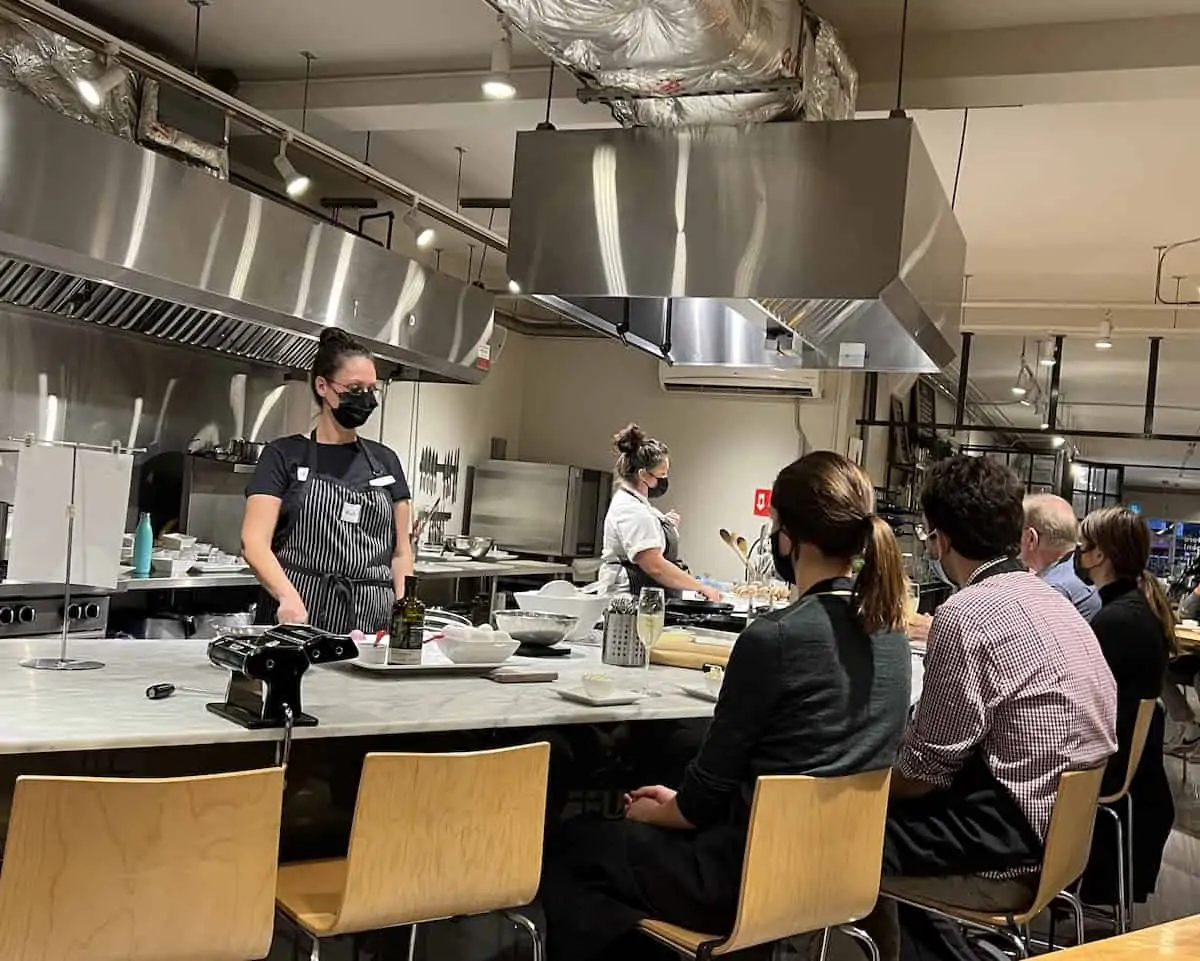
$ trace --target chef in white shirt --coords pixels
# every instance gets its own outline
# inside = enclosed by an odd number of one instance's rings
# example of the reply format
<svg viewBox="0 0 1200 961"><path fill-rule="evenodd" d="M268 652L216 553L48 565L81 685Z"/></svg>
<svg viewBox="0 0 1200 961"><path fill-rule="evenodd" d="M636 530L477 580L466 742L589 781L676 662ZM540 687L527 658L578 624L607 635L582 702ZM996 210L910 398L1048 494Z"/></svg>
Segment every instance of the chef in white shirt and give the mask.
<svg viewBox="0 0 1200 961"><path fill-rule="evenodd" d="M668 597L680 597L683 591L695 591L712 601L720 601L720 592L699 582L688 574L679 562L678 515L674 512L663 514L651 502L666 494L669 486L669 452L665 444L648 436L634 423L615 435L617 487L610 502L605 521L602 562L599 578L603 594L627 592L637 595L643 587L662 587Z"/></svg>

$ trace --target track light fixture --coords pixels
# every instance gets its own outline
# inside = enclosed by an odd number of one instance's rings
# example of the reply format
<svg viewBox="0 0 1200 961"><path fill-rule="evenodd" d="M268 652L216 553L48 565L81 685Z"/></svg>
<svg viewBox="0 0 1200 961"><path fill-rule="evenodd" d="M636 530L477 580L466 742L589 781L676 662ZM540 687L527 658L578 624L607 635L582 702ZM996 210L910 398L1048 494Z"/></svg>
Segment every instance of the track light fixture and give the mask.
<svg viewBox="0 0 1200 961"><path fill-rule="evenodd" d="M1108 350L1112 348L1112 338L1113 327L1110 311L1106 311L1104 319L1101 321L1098 338L1095 343L1095 348L1099 350Z"/></svg>
<svg viewBox="0 0 1200 961"><path fill-rule="evenodd" d="M283 180L288 196L294 199L303 195L311 185L311 179L299 173L287 157L286 152L287 145L292 141L289 135L280 141L279 151L273 162L276 169Z"/></svg>
<svg viewBox="0 0 1200 961"><path fill-rule="evenodd" d="M510 279L507 284L507 288L510 293L515 296L521 294L521 285L514 280Z"/></svg>
<svg viewBox="0 0 1200 961"><path fill-rule="evenodd" d="M422 250L430 247L436 241L436 233L432 227L422 226L418 219L418 210L419 198L414 198L413 204L409 211L403 216L402 221L412 235L415 245Z"/></svg>
<svg viewBox="0 0 1200 961"><path fill-rule="evenodd" d="M498 100L510 100L515 96L516 90L511 78L512 44L511 26L507 17L501 16L499 20L500 35L492 48L490 70L488 76L482 81L482 92L487 99Z"/></svg>
<svg viewBox="0 0 1200 961"><path fill-rule="evenodd" d="M75 80L76 89L84 103L90 110L95 111L101 107L109 94L122 84L126 79L126 71L115 62L117 51L115 47L109 46L105 51L105 69L98 78L78 77Z"/></svg>

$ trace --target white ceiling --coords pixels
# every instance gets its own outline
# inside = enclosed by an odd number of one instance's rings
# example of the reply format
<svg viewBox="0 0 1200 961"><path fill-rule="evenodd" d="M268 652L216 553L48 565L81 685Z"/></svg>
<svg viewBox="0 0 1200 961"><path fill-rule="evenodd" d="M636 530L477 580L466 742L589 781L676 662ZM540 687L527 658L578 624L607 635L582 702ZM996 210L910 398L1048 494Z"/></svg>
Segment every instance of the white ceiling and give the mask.
<svg viewBox="0 0 1200 961"><path fill-rule="evenodd" d="M1151 307L1156 246L1200 235L1200 0L911 0L910 22L916 38L906 64L905 103L911 110L948 193L959 175L957 212L969 242L969 327L979 330L972 356L972 381L1016 424L1036 427L1042 417L1012 402L1023 336L1032 355L1034 338L1069 334L1062 373L1063 415L1076 428L1141 431L1148 330L1167 331L1159 377L1157 431L1200 433L1200 312L1173 313ZM518 39L518 100L506 106L481 102L477 86L496 34L494 13L483 0L213 0L203 15L201 62L237 70L247 99L298 124L305 50L316 53L309 125L356 152L372 130L371 163L443 202L454 202L456 146L464 146L464 194L508 196L515 134L541 120L546 92L546 61ZM894 96L895 42L903 0L813 0L812 6L840 27L865 78L859 102L865 108L887 107ZM67 5L190 59L194 10L183 0L67 0ZM1186 445L1087 439L1078 443L1088 457L1178 466ZM560 125L605 123L604 110L574 101L574 81L560 74L552 107ZM1173 258L1166 273L1186 275L1183 294L1200 299L1200 246ZM1106 305L1119 332L1114 350L1100 353L1091 345ZM971 107L961 171L958 162L964 107ZM448 256L467 258L451 245Z"/></svg>

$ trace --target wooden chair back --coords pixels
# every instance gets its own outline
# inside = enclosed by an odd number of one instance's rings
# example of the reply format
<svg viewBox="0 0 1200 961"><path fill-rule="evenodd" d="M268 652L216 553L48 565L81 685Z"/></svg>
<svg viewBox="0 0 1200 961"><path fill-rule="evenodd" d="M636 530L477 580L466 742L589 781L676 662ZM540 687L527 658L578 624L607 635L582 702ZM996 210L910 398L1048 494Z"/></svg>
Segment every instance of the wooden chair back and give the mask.
<svg viewBox="0 0 1200 961"><path fill-rule="evenodd" d="M364 762L347 858L345 888L330 934L386 928L418 918L433 920L522 906L534 899L540 880L550 745L539 743L494 751L441 754L368 754Z"/></svg>
<svg viewBox="0 0 1200 961"><path fill-rule="evenodd" d="M871 912L878 897L891 772L886 769L842 777L768 776L759 778L754 795L736 920L730 938L712 953L723 954L861 919Z"/></svg>
<svg viewBox="0 0 1200 961"><path fill-rule="evenodd" d="M1117 793L1100 799L1100 803L1111 804L1125 797L1128 793L1144 752L1150 727L1157 705L1157 699L1147 699L1139 702L1139 706L1130 740L1128 763L1122 786Z"/></svg>
<svg viewBox="0 0 1200 961"><path fill-rule="evenodd" d="M1045 840L1043 861L1039 884L1033 905L1020 922L1040 914L1054 899L1082 876L1089 859L1100 789L1106 766L1102 765L1091 769L1064 772L1060 777L1056 800Z"/></svg>
<svg viewBox="0 0 1200 961"><path fill-rule="evenodd" d="M120 779L57 777L20 777L17 782L0 879L0 958L8 961L246 961L266 957L272 941L283 785L283 772L278 768L207 776L165 779Z"/></svg>

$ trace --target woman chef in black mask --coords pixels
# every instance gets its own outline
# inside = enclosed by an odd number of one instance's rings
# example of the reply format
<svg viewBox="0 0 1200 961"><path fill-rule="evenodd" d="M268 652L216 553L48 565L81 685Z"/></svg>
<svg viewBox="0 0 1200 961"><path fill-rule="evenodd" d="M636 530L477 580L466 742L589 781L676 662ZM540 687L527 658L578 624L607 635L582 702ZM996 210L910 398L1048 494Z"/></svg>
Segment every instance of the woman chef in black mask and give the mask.
<svg viewBox="0 0 1200 961"><path fill-rule="evenodd" d="M389 447L359 437L357 431L377 408L377 372L370 353L345 332L334 327L323 331L310 376L311 391L320 411L311 434L286 436L267 444L248 487L242 531L243 554L262 586L256 617L257 623L308 623L336 634L356 629L371 632L387 626L392 605L412 569L410 491L397 456Z"/></svg>

